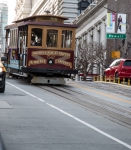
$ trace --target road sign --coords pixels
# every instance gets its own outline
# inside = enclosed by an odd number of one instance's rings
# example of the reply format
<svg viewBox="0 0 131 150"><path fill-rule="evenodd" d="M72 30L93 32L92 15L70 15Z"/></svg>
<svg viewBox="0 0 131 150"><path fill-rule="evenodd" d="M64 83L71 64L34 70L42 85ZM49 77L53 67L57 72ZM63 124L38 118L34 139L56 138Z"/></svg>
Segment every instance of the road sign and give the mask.
<svg viewBox="0 0 131 150"><path fill-rule="evenodd" d="M117 34L111 33L106 33L106 38L109 39L126 39L126 34L119 34L115 33Z"/></svg>
<svg viewBox="0 0 131 150"><path fill-rule="evenodd" d="M120 51L112 51L111 56L112 54L112 58L120 58Z"/></svg>

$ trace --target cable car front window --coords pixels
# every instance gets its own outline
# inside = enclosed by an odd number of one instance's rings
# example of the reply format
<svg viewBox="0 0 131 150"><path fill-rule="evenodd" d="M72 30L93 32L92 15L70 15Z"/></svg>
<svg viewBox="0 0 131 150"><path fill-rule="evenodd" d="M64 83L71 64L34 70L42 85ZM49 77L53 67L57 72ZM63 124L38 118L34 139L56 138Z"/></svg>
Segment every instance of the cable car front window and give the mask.
<svg viewBox="0 0 131 150"><path fill-rule="evenodd" d="M42 46L42 29L36 28L32 28L31 33L31 45L34 46Z"/></svg>
<svg viewBox="0 0 131 150"><path fill-rule="evenodd" d="M62 40L61 47L64 48L71 48L72 46L72 31L67 30L63 30L62 33Z"/></svg>
<svg viewBox="0 0 131 150"><path fill-rule="evenodd" d="M47 36L46 43L47 47L57 47L58 39L58 30L53 30L49 29L48 31L47 29Z"/></svg>

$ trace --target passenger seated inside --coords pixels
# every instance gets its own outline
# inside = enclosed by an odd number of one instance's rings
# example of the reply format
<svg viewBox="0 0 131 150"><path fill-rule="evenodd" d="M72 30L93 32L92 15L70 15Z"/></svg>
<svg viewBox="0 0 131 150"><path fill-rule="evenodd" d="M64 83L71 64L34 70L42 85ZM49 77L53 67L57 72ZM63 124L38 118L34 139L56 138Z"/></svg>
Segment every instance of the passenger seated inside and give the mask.
<svg viewBox="0 0 131 150"><path fill-rule="evenodd" d="M42 46L42 42L41 38L38 38L37 41L36 45L38 46Z"/></svg>
<svg viewBox="0 0 131 150"><path fill-rule="evenodd" d="M31 44L32 46L36 45L35 37L32 37L31 40Z"/></svg>
<svg viewBox="0 0 131 150"><path fill-rule="evenodd" d="M33 46L37 44L35 44L36 42L35 41L31 41L31 45Z"/></svg>
<svg viewBox="0 0 131 150"><path fill-rule="evenodd" d="M32 28L31 33L31 45L34 46L42 46L42 34L43 30L38 28Z"/></svg>

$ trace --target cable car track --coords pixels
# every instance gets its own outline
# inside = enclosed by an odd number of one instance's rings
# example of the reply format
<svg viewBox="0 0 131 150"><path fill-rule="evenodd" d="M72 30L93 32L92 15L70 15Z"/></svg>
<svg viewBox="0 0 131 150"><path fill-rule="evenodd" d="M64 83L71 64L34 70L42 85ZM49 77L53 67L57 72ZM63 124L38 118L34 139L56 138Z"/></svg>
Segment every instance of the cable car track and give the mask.
<svg viewBox="0 0 131 150"><path fill-rule="evenodd" d="M107 91L112 92L116 94L116 93L119 94L126 96L131 97L131 87L129 86L125 86L121 85L117 84L113 84L106 82L101 82L101 87L99 88L106 91L109 90ZM98 87L96 86L100 83L98 82L93 82L93 84L88 84L89 82L84 82L80 83L79 81L79 85L80 84L88 85L87 84L89 85L87 86L94 87ZM109 88L110 85L111 88ZM122 86L122 88L120 87Z"/></svg>
<svg viewBox="0 0 131 150"><path fill-rule="evenodd" d="M129 109L127 108L114 103L105 101L87 94L83 93L84 92L79 92L68 88L68 86L53 86L49 85L45 86L35 85L36 86L39 88L40 88L54 94L64 98L79 105L96 113L97 114L102 115L102 116L107 118L125 126L129 128L131 128L131 109Z"/></svg>

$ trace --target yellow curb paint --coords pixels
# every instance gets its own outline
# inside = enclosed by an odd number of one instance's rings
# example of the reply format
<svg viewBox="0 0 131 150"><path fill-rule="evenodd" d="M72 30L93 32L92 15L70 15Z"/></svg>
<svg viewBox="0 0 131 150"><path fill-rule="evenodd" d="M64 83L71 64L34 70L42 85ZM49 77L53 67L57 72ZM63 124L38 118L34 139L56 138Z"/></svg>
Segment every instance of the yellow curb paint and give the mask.
<svg viewBox="0 0 131 150"><path fill-rule="evenodd" d="M121 98L117 98L116 96L109 94L103 93L99 91L94 90L90 88L84 87L77 85L76 84L78 83L75 83L71 85L74 86L88 91L93 92L100 95L105 96L109 98L112 98L118 101L124 102L130 104L131 104L131 101Z"/></svg>

